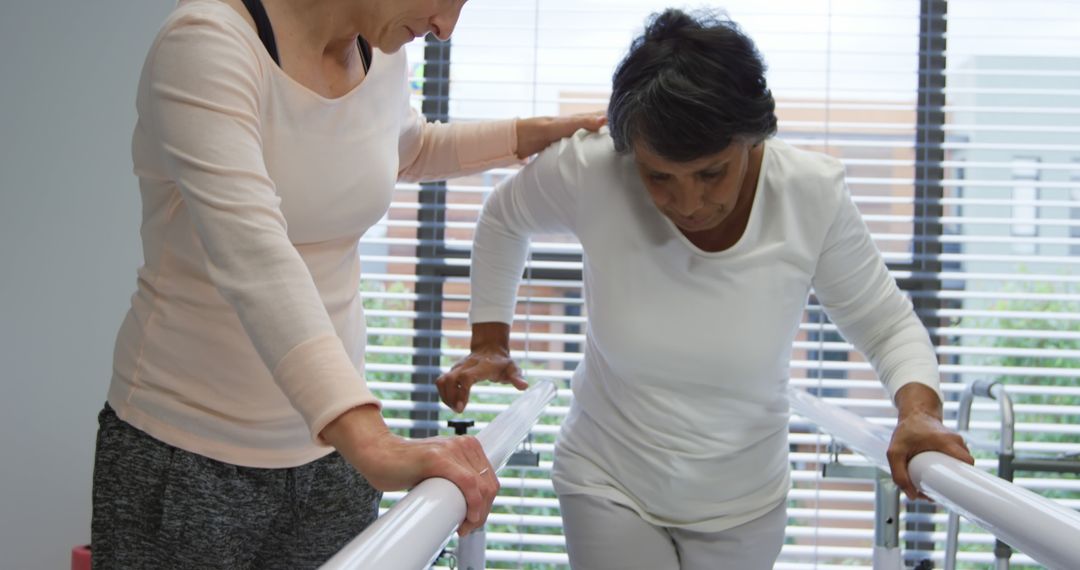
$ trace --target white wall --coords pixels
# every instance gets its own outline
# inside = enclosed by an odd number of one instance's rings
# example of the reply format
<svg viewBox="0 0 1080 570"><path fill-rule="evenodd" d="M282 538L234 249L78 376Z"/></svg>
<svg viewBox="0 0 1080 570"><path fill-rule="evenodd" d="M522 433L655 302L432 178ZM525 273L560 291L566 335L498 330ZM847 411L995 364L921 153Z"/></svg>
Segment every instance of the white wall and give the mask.
<svg viewBox="0 0 1080 570"><path fill-rule="evenodd" d="M140 206L130 158L130 135L134 120L134 91L142 60L158 25L174 4L169 0L2 0L0 8L0 386L0 569L55 570L67 567L71 545L89 542L90 487L96 415L103 403L111 366L112 344L134 286L140 255L138 228Z"/></svg>

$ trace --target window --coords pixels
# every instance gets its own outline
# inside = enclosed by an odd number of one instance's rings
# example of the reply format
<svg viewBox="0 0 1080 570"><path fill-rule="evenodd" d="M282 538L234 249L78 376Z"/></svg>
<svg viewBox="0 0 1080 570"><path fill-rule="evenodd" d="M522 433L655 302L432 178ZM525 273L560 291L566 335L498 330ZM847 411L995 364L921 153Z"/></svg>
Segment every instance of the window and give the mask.
<svg viewBox="0 0 1080 570"><path fill-rule="evenodd" d="M1074 223L1070 228L1070 233L1069 254L1072 256L1080 256L1080 155L1072 160L1073 171L1070 177L1072 184L1070 191L1070 199L1072 204L1071 211L1071 217Z"/></svg>
<svg viewBox="0 0 1080 570"><path fill-rule="evenodd" d="M777 98L781 138L797 146L834 155L845 164L852 193L895 277L930 332L941 360L948 422L954 418L958 393L974 378L1004 381L1016 401L1020 454L1080 453L1080 279L1076 271L1080 241L1076 190L1080 167L1080 56L1080 5L1070 0L1032 0L1018 14L1015 2L1003 0L733 0L722 4L755 40L770 66L769 80ZM466 7L452 42L409 45L417 106L433 119L458 121L574 112L604 107L613 68L648 14L670 4L653 0L472 0ZM468 256L475 217L492 185L514 170L506 169L438 184L401 185L389 215L363 239L363 288L369 323L368 377L383 400L392 426L416 437L441 432L449 411L439 406L430 385L439 372L467 352ZM566 382L580 357L587 317L581 294L580 247L562 235L535 238L521 291L513 337L514 354L530 378L554 378L564 388L533 433L541 466L503 471L503 489L488 527L489 568L564 568L565 558L558 507L548 479L554 438L571 398ZM788 539L776 568L869 567L872 559L872 488L869 482L836 483L819 477L829 439L796 420L791 433L793 474ZM791 381L884 425L895 416L867 362L840 337L814 302L810 302L792 354ZM903 538L910 561L928 558L941 567L945 513L925 503L907 508ZM1017 483L1080 508L1080 480L1073 476L1018 472ZM992 565L992 536L968 524L961 535L960 568ZM514 397L510 387L480 386L469 414L482 423ZM996 421L991 403L979 402L972 425L994 437ZM994 455L981 451L978 466L993 470ZM1030 567L1031 560L1017 553L1013 567Z"/></svg>
<svg viewBox="0 0 1080 570"><path fill-rule="evenodd" d="M1014 181L1012 214L1013 222L1011 231L1013 236L1024 238L1038 236L1037 227L1035 223L1038 218L1038 183L1040 171L1038 157L1019 157L1013 161L1012 177ZM1036 252L1036 245L1028 241L1019 241L1013 244L1013 250L1017 253L1031 254Z"/></svg>

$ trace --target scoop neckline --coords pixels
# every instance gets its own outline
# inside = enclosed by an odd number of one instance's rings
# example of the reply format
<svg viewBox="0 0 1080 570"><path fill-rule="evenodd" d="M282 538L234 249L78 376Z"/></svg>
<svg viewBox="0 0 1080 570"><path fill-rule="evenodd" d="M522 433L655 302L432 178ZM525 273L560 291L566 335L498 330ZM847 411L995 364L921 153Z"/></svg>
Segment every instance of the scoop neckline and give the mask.
<svg viewBox="0 0 1080 570"><path fill-rule="evenodd" d="M376 47L372 45L372 59L368 70L360 82L345 93L337 97L331 98L322 95L304 85L284 71L272 58L259 37L257 32L234 7L220 0L186 0L186 3L200 3L217 5L226 11L233 24L239 27L246 36L257 44L257 57L272 70L271 74L276 74L284 78L286 82L292 85L300 91L324 104L338 104L350 98L367 84L372 72L375 68L375 57Z"/></svg>
<svg viewBox="0 0 1080 570"><path fill-rule="evenodd" d="M770 160L771 150L771 140L767 140L762 143L764 147L762 155L762 161L755 186L755 194L751 204L751 208L747 224L739 238L734 244L727 248L719 251L709 251L702 249L696 245L679 230L678 226L656 208L656 213L663 221L668 229L675 234L678 239L696 255L707 257L724 257L735 254L742 247L751 231L756 229L760 215L759 211L766 168Z"/></svg>

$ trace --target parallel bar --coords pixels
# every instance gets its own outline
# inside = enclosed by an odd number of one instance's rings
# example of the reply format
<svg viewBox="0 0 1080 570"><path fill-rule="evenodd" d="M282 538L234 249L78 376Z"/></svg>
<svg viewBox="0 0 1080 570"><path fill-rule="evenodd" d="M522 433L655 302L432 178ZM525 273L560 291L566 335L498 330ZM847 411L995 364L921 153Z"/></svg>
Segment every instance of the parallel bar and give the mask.
<svg viewBox="0 0 1080 570"><path fill-rule="evenodd" d="M402 499L322 566L322 570L364 570L369 569L420 570L429 567L465 516L466 506L464 496L454 484L445 479L433 478L421 482ZM557 390L553 382L546 380L536 383L481 431L477 436L490 462L497 470L502 468L518 444L530 431L549 402L555 398Z"/></svg>
<svg viewBox="0 0 1080 570"><path fill-rule="evenodd" d="M958 512L986 529L1005 542L1051 569L1074 570L1080 555L1080 514L1041 496L940 453L927 451L914 457L909 464L909 472L917 487L936 502ZM824 402L800 390L792 389L789 393L790 405L800 415L813 422L884 470L889 471L886 452L891 435L888 429L872 424L856 414Z"/></svg>

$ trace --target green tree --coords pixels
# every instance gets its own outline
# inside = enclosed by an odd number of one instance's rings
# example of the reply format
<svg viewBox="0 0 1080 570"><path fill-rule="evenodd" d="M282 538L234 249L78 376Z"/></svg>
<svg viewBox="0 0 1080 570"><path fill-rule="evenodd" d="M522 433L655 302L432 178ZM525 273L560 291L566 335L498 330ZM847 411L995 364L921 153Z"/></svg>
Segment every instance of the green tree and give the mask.
<svg viewBox="0 0 1080 570"><path fill-rule="evenodd" d="M369 332L367 339L369 349L366 358L368 364L386 364L407 365L412 362L408 350L411 346L410 337L396 334L380 334L379 329L411 329L414 325L412 319L406 316L379 314L396 311L411 311L412 303L405 299L397 299L379 293L399 294L408 293L409 289L401 282L386 283L373 281L363 281L361 287L362 293L368 293L363 300ZM552 490L512 484L515 478L524 483L534 479L546 478L547 474L528 468L516 468L506 467L499 474L504 483L500 496L525 499L556 499ZM467 415L479 423L489 422L496 416L494 412L475 411L487 404L507 404L514 397L495 394L475 394L472 399L472 410ZM408 419L408 409L394 404L409 398L401 391L375 389L375 393L384 403L384 418ZM514 525L488 524L487 533L519 533L562 535L560 526L538 526L525 528ZM508 506L495 508L494 512L527 515L559 517L558 508ZM366 377L370 382L413 383L412 375L407 372L370 371L370 365ZM489 561L487 567L493 569L555 570L565 568L561 565L547 564L533 564L519 565L515 563ZM564 552L563 547L550 545L531 545L524 548L532 552ZM550 444L554 442L554 435L536 437L534 444ZM518 550L514 545L489 544L489 549ZM521 367L525 370L541 367L542 363L522 362ZM558 424L558 418L546 416L539 421L545 424ZM455 359L444 355L441 360L442 366L450 366ZM394 502L384 500L382 507L389 508ZM444 338L442 348L448 348ZM550 461L550 456L544 456L543 460ZM457 542L452 540L451 547Z"/></svg>
<svg viewBox="0 0 1080 570"><path fill-rule="evenodd" d="M995 380L1007 385L1042 386L1077 386L1078 379L1063 375L1037 375L1024 373L1025 369L1064 370L1080 368L1080 359L1069 354L1080 349L1080 341L1069 337L1071 333L1080 333L1080 321L1074 317L1080 314L1080 302L1065 300L1077 292L1075 286L1043 283L1031 287L1027 292L1036 294L1030 299L1004 299L989 304L987 308L999 314L990 318L966 319L963 325L981 329L1034 334L1001 334L986 338L981 345L1002 349L1014 349L1012 354L979 356L971 360L975 364L1008 368L1017 371L996 375ZM1011 397L1018 411L1015 415L1016 424L1051 424L1074 425L1080 420L1080 397L1067 394L1029 394L1011 393ZM1064 443L1077 444L1078 438L1070 434L1016 431L1016 442ZM1018 477L1075 479L1077 475L1039 472L1019 472ZM1033 406L1059 406L1072 408L1069 414L1023 411ZM1049 491L1044 496L1063 499L1080 499L1080 493L1072 491ZM970 547L970 550L990 551L992 547ZM976 456L997 457L987 452L976 452ZM962 529L973 530L978 527L965 525ZM1013 568L1039 568L1023 565ZM1044 332L1059 333L1042 336ZM1009 292L1020 290L1014 286Z"/></svg>

